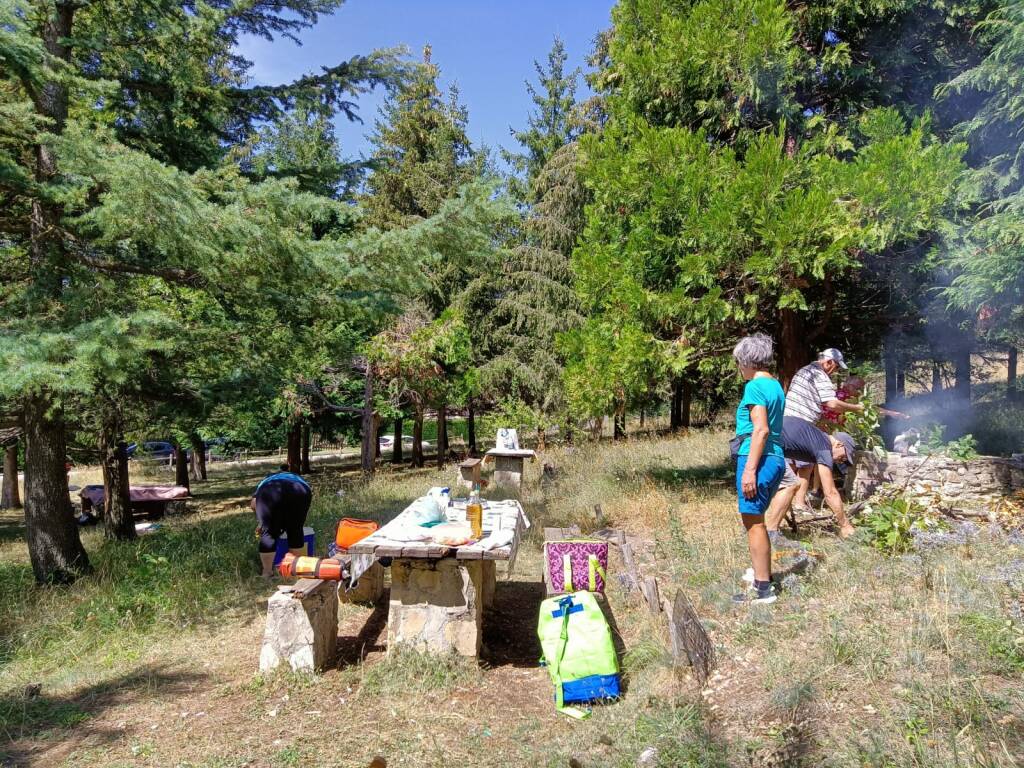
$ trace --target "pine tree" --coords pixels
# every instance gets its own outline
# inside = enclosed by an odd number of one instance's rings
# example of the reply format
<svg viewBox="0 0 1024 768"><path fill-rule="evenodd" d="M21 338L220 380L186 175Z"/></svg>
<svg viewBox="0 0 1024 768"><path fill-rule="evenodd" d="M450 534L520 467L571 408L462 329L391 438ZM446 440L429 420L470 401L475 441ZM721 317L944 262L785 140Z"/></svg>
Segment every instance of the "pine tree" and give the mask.
<svg viewBox="0 0 1024 768"><path fill-rule="evenodd" d="M173 371L182 377L160 392L224 383L232 370L247 364L281 384L323 361L337 328L377 306L405 271L418 269L399 242L390 246L394 262L362 261L377 244L322 236L313 230L316 222L349 216L336 202L298 191L295 181L271 179L251 185L230 166L201 167L226 153L223 137L310 98L332 105L379 75L342 68L287 86L246 91L223 71L244 72L245 66L230 54L233 42L241 32L290 33L336 4L323 0L204 6L200 14L170 3L129 3L111 7L59 1L2 5L0 49L4 123L0 137L0 193L5 203L0 219L0 258L5 282L0 301L0 358L3 362L2 395L19 403L25 427L26 527L33 570L39 582L69 581L90 567L70 511L65 466L69 406L130 399L129 376L150 377L156 371ZM237 363L231 368L202 367L197 354L212 337ZM145 98L98 97L97 72ZM199 49L219 55L185 57L190 67L167 67L176 42L182 50ZM179 97L196 91L213 100L181 106ZM117 421L104 431L106 444L116 437ZM348 294L364 297L359 305L337 301ZM185 114L203 108L204 121L195 122ZM183 370L201 377L189 382Z"/></svg>
<svg viewBox="0 0 1024 768"><path fill-rule="evenodd" d="M463 188L482 175L484 157L475 153L466 134L468 112L459 102L457 89L452 87L445 98L437 84L440 68L431 61L431 48L424 48L424 59L408 82L387 100L376 123L371 161L372 172L360 201L365 209L364 224L384 230L406 226L434 215ZM466 287L476 276L487 271L489 263L478 248L467 251L445 245L430 266L425 289L415 297L436 318L455 306ZM446 414L450 388L434 387L439 426L438 460L443 463L446 453ZM414 453L421 456L421 448L414 444Z"/></svg>
<svg viewBox="0 0 1024 768"><path fill-rule="evenodd" d="M375 126L375 132L371 140L374 150L371 157L373 170L360 201L366 209L365 224L384 230L399 227L435 215L445 201L454 196L458 189L476 176L479 168L466 131L468 117L466 109L458 101L458 91L452 88L445 99L436 83L441 71L431 60L431 52L428 45L424 51L424 59L407 83L385 102Z"/></svg>
<svg viewBox="0 0 1024 768"><path fill-rule="evenodd" d="M1024 341L1024 153L1024 91L1019 74L1024 70L1024 1L1006 0L975 31L990 47L984 59L942 88L940 94L948 103L968 100L978 106L958 125L954 134L967 140L970 148L967 157L972 168L963 192L969 213L950 234L941 261L954 277L944 296L956 310L968 312L977 317L984 332L1016 347Z"/></svg>
<svg viewBox="0 0 1024 768"><path fill-rule="evenodd" d="M509 180L510 193L516 200L529 204L534 203L539 195L535 185L541 172L555 153L578 138L580 131L575 113L577 106L575 97L580 69L565 72L565 67L568 57L562 40L556 36L549 54L546 69L538 62L534 62L538 83L537 87L527 80L526 89L536 109L528 117L528 128L521 130L510 129L511 135L522 148L521 152L502 151L502 155L516 173Z"/></svg>

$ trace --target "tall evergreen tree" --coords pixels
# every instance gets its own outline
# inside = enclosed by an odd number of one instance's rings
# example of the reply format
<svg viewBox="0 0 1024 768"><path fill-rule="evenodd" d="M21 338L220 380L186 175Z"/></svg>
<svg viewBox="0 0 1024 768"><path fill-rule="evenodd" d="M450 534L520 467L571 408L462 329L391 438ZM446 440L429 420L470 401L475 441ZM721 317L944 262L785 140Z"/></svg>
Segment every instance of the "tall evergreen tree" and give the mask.
<svg viewBox="0 0 1024 768"><path fill-rule="evenodd" d="M580 70L564 71L568 56L562 40L556 36L548 56L546 69L538 62L534 62L538 83L525 82L527 90L535 109L527 118L527 129L510 129L512 136L522 148L521 152L502 151L503 156L516 174L509 179L510 194L519 201L530 204L536 201L538 193L534 186L542 170L556 152L579 137L580 130L576 110L576 92Z"/></svg>
<svg viewBox="0 0 1024 768"><path fill-rule="evenodd" d="M344 96L383 73L337 69L287 87L244 91L235 80L246 65L230 54L238 33L292 33L338 3L319 0L186 7L172 3L89 4L40 1L2 5L0 51L4 121L0 143L0 194L4 200L0 245L4 282L0 344L4 369L3 394L21 405L26 443L26 528L33 569L39 582L68 581L89 567L70 510L65 469L67 405L114 392L128 372L189 359L190 319L211 319L223 342L256 360L273 360L316 327L337 328L340 320L324 316L349 310L337 298L372 285L373 262L352 268L357 257L342 240L315 237L313 222L345 213L331 200L298 192L293 181L270 180L251 186L229 167L191 169L221 157L231 133L309 98L344 110ZM189 55L181 70L169 64L176 42L183 51L197 46L210 55ZM216 104L200 101L176 111L181 95L202 92ZM203 108L205 121L196 124L186 113ZM400 268L376 273L385 285Z"/></svg>
<svg viewBox="0 0 1024 768"><path fill-rule="evenodd" d="M445 97L437 84L441 69L431 60L431 48L426 46L423 61L406 84L387 100L375 125L371 163L373 169L361 200L366 211L365 224L385 230L408 225L434 215L463 188L482 174L484 157L474 152L466 133L468 113L459 102L457 89L453 86ZM478 250L470 252L444 246L439 258L432 262L425 288L416 298L436 319L456 304L460 296L475 276L489 269ZM438 460L444 462L447 449L446 413L448 388L434 387L439 424ZM421 453L419 446L414 446L414 453Z"/></svg>
<svg viewBox="0 0 1024 768"><path fill-rule="evenodd" d="M948 237L939 262L955 276L944 294L955 308L981 318L985 330L1018 347L1024 340L1024 164L1024 88L1020 77L1024 67L1024 1L1006 0L977 29L975 34L991 47L984 59L940 89L940 96L952 104L974 106L954 132L969 143L967 158L972 168L963 190L968 214Z"/></svg>

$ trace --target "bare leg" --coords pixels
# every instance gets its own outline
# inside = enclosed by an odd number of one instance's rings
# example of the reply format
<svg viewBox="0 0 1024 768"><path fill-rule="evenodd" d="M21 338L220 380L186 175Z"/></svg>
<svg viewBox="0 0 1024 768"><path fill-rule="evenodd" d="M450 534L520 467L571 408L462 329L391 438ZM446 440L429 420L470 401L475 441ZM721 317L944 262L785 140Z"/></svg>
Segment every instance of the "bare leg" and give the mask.
<svg viewBox="0 0 1024 768"><path fill-rule="evenodd" d="M813 468L811 467L801 467L797 472L799 479L799 483L794 497L792 501L793 506L799 509L805 509L809 506L806 498L810 485L810 480Z"/></svg>
<svg viewBox="0 0 1024 768"><path fill-rule="evenodd" d="M833 513L840 528L840 537L845 539L856 531L849 522L844 511L842 499L835 485L831 468L825 465L816 465L821 483L824 497L828 506Z"/></svg>
<svg viewBox="0 0 1024 768"><path fill-rule="evenodd" d="M748 542L755 579L759 581L769 581L771 577L771 545L767 533L764 515L741 514L743 524L747 532Z"/></svg>
<svg viewBox="0 0 1024 768"><path fill-rule="evenodd" d="M782 520L789 508L797 491L798 486L794 484L784 488L780 488L773 497L769 507L765 515L765 523L767 531L778 531Z"/></svg>
<svg viewBox="0 0 1024 768"><path fill-rule="evenodd" d="M262 569L262 577L269 580L273 574L273 562L275 554L274 552L259 552Z"/></svg>

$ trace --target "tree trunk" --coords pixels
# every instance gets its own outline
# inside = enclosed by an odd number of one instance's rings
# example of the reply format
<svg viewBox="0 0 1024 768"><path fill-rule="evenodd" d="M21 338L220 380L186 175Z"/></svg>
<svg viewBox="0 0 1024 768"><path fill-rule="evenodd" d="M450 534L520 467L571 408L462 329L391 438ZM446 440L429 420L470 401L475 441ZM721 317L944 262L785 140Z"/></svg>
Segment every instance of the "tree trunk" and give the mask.
<svg viewBox="0 0 1024 768"><path fill-rule="evenodd" d="M104 490L104 504L102 515L105 539L113 540L132 540L137 538L131 506L127 448L120 435L120 424L116 416L106 415L101 429L102 471Z"/></svg>
<svg viewBox="0 0 1024 768"><path fill-rule="evenodd" d="M403 420L402 416L397 416L394 421L393 448L392 463L397 465L403 462L403 447L402 443L403 433Z"/></svg>
<svg viewBox="0 0 1024 768"><path fill-rule="evenodd" d="M364 388L364 404L361 422L361 469L364 474L371 475L375 469L375 460L377 448L376 423L373 406L374 398L374 386L372 365L367 361Z"/></svg>
<svg viewBox="0 0 1024 768"><path fill-rule="evenodd" d="M4 457L2 490L0 488L0 509L14 509L22 507L20 496L18 478L18 445L16 442L6 447Z"/></svg>
<svg viewBox="0 0 1024 768"><path fill-rule="evenodd" d="M885 377L885 402L889 403L893 403L897 400L898 390L897 381L898 377L897 354L897 348L894 333L884 340L883 345L883 362Z"/></svg>
<svg viewBox="0 0 1024 768"><path fill-rule="evenodd" d="M942 366L937 362L933 361L932 368L932 377L931 392L935 394L943 392Z"/></svg>
<svg viewBox="0 0 1024 768"><path fill-rule="evenodd" d="M678 430L681 426L681 415L682 393L683 384L681 379L675 379L672 383L672 390L670 408L670 429L674 432Z"/></svg>
<svg viewBox="0 0 1024 768"><path fill-rule="evenodd" d="M380 438L383 432L382 421L379 415L375 413L374 418L374 454L375 460L380 459L381 453Z"/></svg>
<svg viewBox="0 0 1024 768"><path fill-rule="evenodd" d="M448 452L449 446L447 424L447 408L444 402L438 407L437 414L437 467L443 467L447 462Z"/></svg>
<svg viewBox="0 0 1024 768"><path fill-rule="evenodd" d="M803 317L797 310L789 309L781 309L780 314L781 324L779 350L779 375L783 388L788 388L790 382L797 371L802 367L810 362L812 357L804 329Z"/></svg>
<svg viewBox="0 0 1024 768"><path fill-rule="evenodd" d="M188 459L185 448L179 443L175 441L174 446L175 484L190 489L190 480L188 466Z"/></svg>
<svg viewBox="0 0 1024 768"><path fill-rule="evenodd" d="M971 393L971 349L970 345L965 343L958 347L954 355L955 375L954 393L957 399L966 403L970 403Z"/></svg>
<svg viewBox="0 0 1024 768"><path fill-rule="evenodd" d="M424 462L422 441L423 427L423 410L417 409L414 416L412 456L412 462L415 467L424 467Z"/></svg>
<svg viewBox="0 0 1024 768"><path fill-rule="evenodd" d="M903 398L905 395L905 372L902 367L899 367L897 372L896 381L897 398Z"/></svg>
<svg viewBox="0 0 1024 768"><path fill-rule="evenodd" d="M43 393L25 398L23 410L25 437L25 522L28 547L35 579L41 584L68 583L90 570L88 557L81 543L77 524L73 516L67 481L65 427L61 410Z"/></svg>
<svg viewBox="0 0 1024 768"><path fill-rule="evenodd" d="M205 443L198 433L194 432L190 434L190 442L192 450L192 461L193 479L207 481L206 447Z"/></svg>
<svg viewBox="0 0 1024 768"><path fill-rule="evenodd" d="M691 381L688 379L683 381L682 385L680 409L680 427L684 429L689 429L691 425L691 410L693 389Z"/></svg>
<svg viewBox="0 0 1024 768"><path fill-rule="evenodd" d="M1008 358L1007 363L1008 367L1007 378L1007 395L1010 400L1016 400L1018 395L1017 384L1017 374L1018 352L1016 347L1011 346L1008 350Z"/></svg>
<svg viewBox="0 0 1024 768"><path fill-rule="evenodd" d="M311 425L308 421L304 421L302 426L301 441L301 446L300 469L302 474L307 474L311 471L310 458L311 434Z"/></svg>
<svg viewBox="0 0 1024 768"><path fill-rule="evenodd" d="M478 453L475 419L475 411L472 398L469 398L467 412L467 429L468 453L470 457L476 457Z"/></svg>
<svg viewBox="0 0 1024 768"><path fill-rule="evenodd" d="M645 426L645 408L641 407L639 414L639 428L642 430Z"/></svg>
<svg viewBox="0 0 1024 768"><path fill-rule="evenodd" d="M287 471L292 473L301 474L301 468L302 420L298 419L290 427L286 437L287 453Z"/></svg>
<svg viewBox="0 0 1024 768"><path fill-rule="evenodd" d="M546 431L544 427L538 426L537 429L537 450L542 452L546 450Z"/></svg>
<svg viewBox="0 0 1024 768"><path fill-rule="evenodd" d="M619 402L616 405L613 421L613 440L621 440L626 437L625 406L625 402Z"/></svg>

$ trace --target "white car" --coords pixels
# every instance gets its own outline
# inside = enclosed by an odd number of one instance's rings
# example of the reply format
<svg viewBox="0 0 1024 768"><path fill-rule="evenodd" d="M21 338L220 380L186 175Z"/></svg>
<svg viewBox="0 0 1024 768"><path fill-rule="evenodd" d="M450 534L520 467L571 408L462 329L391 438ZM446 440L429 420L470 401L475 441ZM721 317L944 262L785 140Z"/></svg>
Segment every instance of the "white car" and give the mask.
<svg viewBox="0 0 1024 768"><path fill-rule="evenodd" d="M386 450L388 451L392 450L394 444L394 440L393 436L381 436L379 439L379 446L382 451ZM413 439L411 435L403 435L402 440L403 448L403 452L407 450L412 451ZM424 440L421 445L425 451L433 447L433 444L428 441Z"/></svg>

